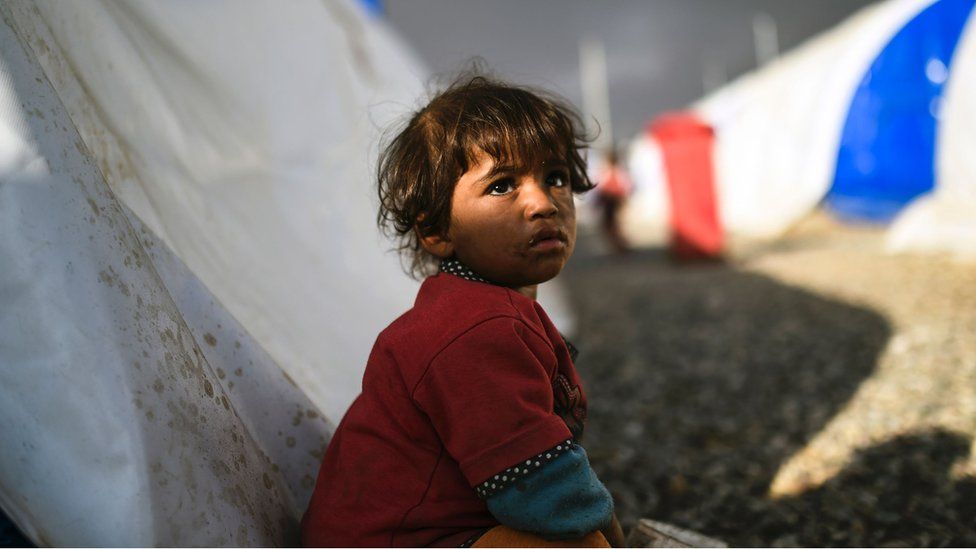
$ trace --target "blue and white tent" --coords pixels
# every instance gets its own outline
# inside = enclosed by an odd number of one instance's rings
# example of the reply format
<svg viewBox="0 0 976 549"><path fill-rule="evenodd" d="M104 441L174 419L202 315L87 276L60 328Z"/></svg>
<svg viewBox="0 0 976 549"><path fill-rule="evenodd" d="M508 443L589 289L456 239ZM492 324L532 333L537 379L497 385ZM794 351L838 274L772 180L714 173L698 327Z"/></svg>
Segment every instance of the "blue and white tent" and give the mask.
<svg viewBox="0 0 976 549"><path fill-rule="evenodd" d="M888 0L860 11L845 22L764 67L742 77L691 106L691 112L714 129L714 183L721 225L731 238L774 238L821 203L842 220L891 223L887 246L892 250L945 251L976 257L976 156L968 152L976 148L976 17L972 16L975 0ZM652 240L664 230L669 208L659 143L650 136L639 136L631 151L631 164L638 190L626 219L638 242Z"/></svg>

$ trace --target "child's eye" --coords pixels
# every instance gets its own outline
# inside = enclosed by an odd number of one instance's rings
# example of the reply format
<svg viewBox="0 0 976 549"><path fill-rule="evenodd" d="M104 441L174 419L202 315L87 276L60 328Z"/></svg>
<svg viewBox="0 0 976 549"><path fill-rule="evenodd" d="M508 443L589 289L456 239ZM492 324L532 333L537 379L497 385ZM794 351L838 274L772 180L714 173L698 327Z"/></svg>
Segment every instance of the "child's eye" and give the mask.
<svg viewBox="0 0 976 549"><path fill-rule="evenodd" d="M490 184L487 189L487 193L493 195L502 195L507 194L514 189L514 181L509 178L504 178Z"/></svg>
<svg viewBox="0 0 976 549"><path fill-rule="evenodd" d="M547 177L546 182L549 186L554 187L562 187L567 186L569 182L569 176L565 171L559 170L550 173Z"/></svg>

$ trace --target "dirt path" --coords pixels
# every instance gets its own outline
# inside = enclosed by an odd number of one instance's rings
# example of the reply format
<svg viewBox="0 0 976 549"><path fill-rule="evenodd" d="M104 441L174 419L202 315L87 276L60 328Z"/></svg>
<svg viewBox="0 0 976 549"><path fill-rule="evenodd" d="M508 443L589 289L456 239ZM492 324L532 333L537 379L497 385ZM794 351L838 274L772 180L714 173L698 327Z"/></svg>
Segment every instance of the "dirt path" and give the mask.
<svg viewBox="0 0 976 549"><path fill-rule="evenodd" d="M644 251L619 259L602 255L594 238L585 238L564 277L578 318L579 366L592 404L585 445L597 470L615 495L625 527L643 515L724 539L733 545L976 545L976 459L972 448L976 430L976 267L944 259L882 254L879 230L841 228L818 216L775 245L747 252L730 265L673 266L660 252Z"/></svg>

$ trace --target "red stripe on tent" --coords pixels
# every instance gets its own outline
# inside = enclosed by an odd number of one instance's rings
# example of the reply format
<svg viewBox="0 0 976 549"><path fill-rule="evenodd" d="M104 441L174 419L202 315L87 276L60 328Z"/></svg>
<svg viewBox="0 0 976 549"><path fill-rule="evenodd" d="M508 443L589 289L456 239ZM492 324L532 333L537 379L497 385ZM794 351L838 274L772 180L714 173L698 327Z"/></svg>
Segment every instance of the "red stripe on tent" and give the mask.
<svg viewBox="0 0 976 549"><path fill-rule="evenodd" d="M712 128L689 113L671 113L658 117L650 126L650 133L661 145L670 198L671 251L678 259L715 259L721 255L723 244L723 231L718 217L712 154L713 150L714 134Z"/></svg>

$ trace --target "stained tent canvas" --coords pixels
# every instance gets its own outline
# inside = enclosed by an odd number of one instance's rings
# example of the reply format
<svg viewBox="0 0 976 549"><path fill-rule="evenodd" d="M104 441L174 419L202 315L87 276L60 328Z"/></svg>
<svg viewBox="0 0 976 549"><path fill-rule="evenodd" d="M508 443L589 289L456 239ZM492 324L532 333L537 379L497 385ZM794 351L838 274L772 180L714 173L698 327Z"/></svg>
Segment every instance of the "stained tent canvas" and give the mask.
<svg viewBox="0 0 976 549"><path fill-rule="evenodd" d="M355 395L372 336L411 301L415 288L374 228L368 151L383 127L411 106L422 93L423 68L387 28L352 2L217 2L202 4L135 2L7 2L0 5L0 102L0 332L0 426L5 448L0 454L0 505L33 542L48 545L292 545L332 425Z"/></svg>

